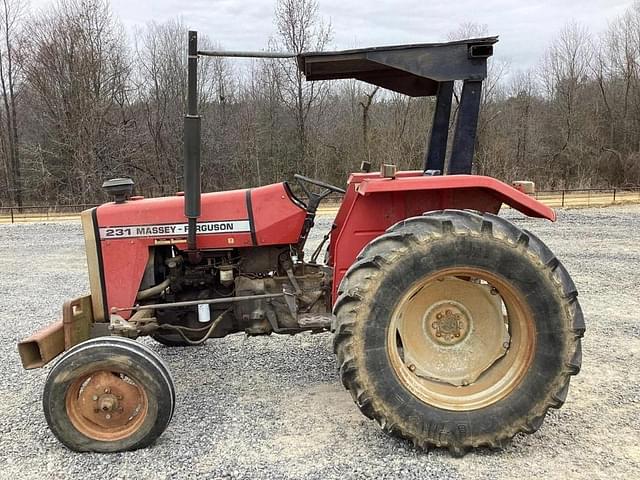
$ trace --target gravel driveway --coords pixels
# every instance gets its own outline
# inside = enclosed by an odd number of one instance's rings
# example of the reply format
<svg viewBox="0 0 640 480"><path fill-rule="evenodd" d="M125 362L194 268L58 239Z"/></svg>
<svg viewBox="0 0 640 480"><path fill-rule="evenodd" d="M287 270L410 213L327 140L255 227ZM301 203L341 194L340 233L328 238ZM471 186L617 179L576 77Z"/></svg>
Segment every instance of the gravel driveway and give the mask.
<svg viewBox="0 0 640 480"><path fill-rule="evenodd" d="M170 349L145 339L167 362L176 379L177 410L169 427L152 448L130 453L106 455L72 453L59 444L47 428L41 408L41 395L47 369L22 371L15 343L58 317L63 301L88 291L81 229L78 222L0 225L0 380L0 477L15 480L23 478L69 479L76 478L305 478L316 479L373 478L495 479L500 478L640 478L640 206L619 207L560 211L558 224L523 218L512 212L505 214L542 237L564 262L577 284L588 327L583 344L583 370L572 382L567 403L560 411L552 410L540 431L533 435L519 436L502 452L476 451L461 459L451 458L446 451L417 452L406 443L389 437L360 413L338 380L329 334L246 338L241 334L209 342L200 348ZM314 240L318 240L331 221L321 218Z"/></svg>

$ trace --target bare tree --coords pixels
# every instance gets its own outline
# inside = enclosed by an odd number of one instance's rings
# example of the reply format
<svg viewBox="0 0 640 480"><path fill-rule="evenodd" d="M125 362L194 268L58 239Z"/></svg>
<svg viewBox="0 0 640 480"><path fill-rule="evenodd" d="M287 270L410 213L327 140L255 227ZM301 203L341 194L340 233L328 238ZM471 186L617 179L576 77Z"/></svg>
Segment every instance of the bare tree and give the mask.
<svg viewBox="0 0 640 480"><path fill-rule="evenodd" d="M105 199L99 185L106 176L134 175L139 193L147 195L170 194L182 188L182 122L186 98L186 28L179 20L147 24L134 39L132 50L120 24L110 11L108 0L58 0L41 14L22 9L22 0L1 0L0 9L0 194L1 202L95 202ZM476 172L508 180L533 178L541 188L640 185L640 2L636 2L598 37L576 23L569 23L551 44L537 70L510 73L509 65L499 58L499 48L489 62L479 119L475 163ZM203 188L208 189L236 188L279 181L298 170L339 184L365 159L396 163L401 170L423 165L424 136L433 113L433 98L409 98L352 80L339 82L334 89L322 82L307 82L292 60L251 62L244 73L228 60L202 58L199 74L200 108L203 115L202 136ZM297 52L325 49L331 37L331 28L320 20L318 0L278 0L274 14L277 35L267 48ZM487 36L488 27L467 22L448 36L452 39ZM206 49L208 40L201 35L200 42Z"/></svg>
<svg viewBox="0 0 640 480"><path fill-rule="evenodd" d="M183 116L186 110L186 76L187 60L185 55L186 27L180 19L162 23L150 22L137 34L134 65L135 101L132 106L138 122L136 155L131 158L131 166L142 178L142 183L150 194L169 194L182 189L183 170L182 147ZM229 155L226 134L228 121L227 106L234 98L232 72L223 58L202 57L198 64L198 77L199 107L203 116L202 133L202 156L203 182L205 187L221 187L220 180L226 173L226 163L220 159ZM200 35L198 42L202 49L211 49L211 41L204 35Z"/></svg>
<svg viewBox="0 0 640 480"><path fill-rule="evenodd" d="M149 23L136 39L136 51L134 75L134 82L136 89L135 116L140 122L138 133L138 145L136 158L132 163L147 182L151 182L149 193L160 194L181 190L181 138L179 134L186 105L185 93L186 89L186 59L184 55L185 29L181 21L170 21L164 24Z"/></svg>
<svg viewBox="0 0 640 480"><path fill-rule="evenodd" d="M549 98L554 100L552 104L556 108L557 131L561 138L550 159L555 167L559 167L557 172L561 177L565 186L569 183L569 177L573 175L580 169L582 141L579 137L581 133L581 123L583 122L582 107L587 104L582 102L585 97L584 93L588 83L593 55L592 40L589 31L584 27L574 22L569 22L552 43L544 57L541 69L541 80Z"/></svg>
<svg viewBox="0 0 640 480"><path fill-rule="evenodd" d="M24 6L20 0L2 0L0 7L0 33L2 37L0 44L0 84L4 110L3 126L1 139L8 190L12 192L12 200L15 205L22 206L22 187L20 155L16 101L17 94L16 85L18 78L18 70L15 59L16 55L16 42L21 30L24 11Z"/></svg>
<svg viewBox="0 0 640 480"><path fill-rule="evenodd" d="M364 93L364 100L358 103L362 109L362 135L363 149L365 152L367 161L371 163L371 151L369 139L370 117L370 109L374 98L379 89L378 85L371 90L372 91Z"/></svg>
<svg viewBox="0 0 640 480"><path fill-rule="evenodd" d="M278 35L275 45L288 51L297 54L307 51L322 51L330 41L332 36L331 24L324 24L319 17L317 0L278 0L275 11L275 19ZM277 62L284 75L284 80L280 86L280 93L282 100L294 114L296 125L300 160L303 164L308 154L308 131L307 126L310 113L326 95L328 88L326 84L313 82L305 83L304 76L292 61ZM318 165L317 160L314 164L314 174L317 174Z"/></svg>
<svg viewBox="0 0 640 480"><path fill-rule="evenodd" d="M118 170L113 167L123 162L118 156L127 154L121 145L126 137L124 121L116 115L118 100L123 98L127 80L127 61L122 29L111 13L107 0L60 0L47 11L33 17L27 26L25 50L29 54L24 61L25 89L29 96L29 105L24 105L30 112L28 135L31 144L27 151L31 162L47 171L46 175L33 175L32 188L55 192L56 200L74 199L86 203L100 195L99 186L104 176Z"/></svg>

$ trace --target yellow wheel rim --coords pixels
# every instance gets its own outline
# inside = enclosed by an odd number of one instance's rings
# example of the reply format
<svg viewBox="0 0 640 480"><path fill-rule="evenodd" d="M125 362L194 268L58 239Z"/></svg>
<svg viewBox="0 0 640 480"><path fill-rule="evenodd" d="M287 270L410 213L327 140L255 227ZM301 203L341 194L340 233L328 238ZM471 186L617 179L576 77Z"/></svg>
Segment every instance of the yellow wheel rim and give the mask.
<svg viewBox="0 0 640 480"><path fill-rule="evenodd" d="M506 397L522 380L530 367L535 349L535 328L532 314L523 297L506 279L486 270L468 267L446 269L420 280L402 297L392 315L387 338L387 350L392 366L400 381L412 394L425 403L445 410L466 411L484 408Z"/></svg>

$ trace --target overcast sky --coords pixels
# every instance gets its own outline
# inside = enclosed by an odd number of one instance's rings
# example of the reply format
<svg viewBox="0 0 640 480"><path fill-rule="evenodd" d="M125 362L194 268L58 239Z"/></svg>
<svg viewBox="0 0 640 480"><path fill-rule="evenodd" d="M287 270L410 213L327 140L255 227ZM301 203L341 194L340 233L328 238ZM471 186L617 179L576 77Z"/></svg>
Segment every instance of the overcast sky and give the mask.
<svg viewBox="0 0 640 480"><path fill-rule="evenodd" d="M446 40L448 32L456 30L462 22L474 22L487 25L489 33L500 35L500 43L496 45L495 54L511 62L513 69L526 68L536 63L549 43L566 22L572 19L587 26L594 33L604 30L608 23L632 4L632 0L450 0L360 1L346 0L319 0L321 16L332 23L334 34L333 47L338 49L392 44L429 42ZM160 22L180 16L188 27L204 33L227 49L260 50L274 33L273 14L275 0L111 0L114 11L130 32L152 20ZM49 3L45 0L31 0L35 6Z"/></svg>

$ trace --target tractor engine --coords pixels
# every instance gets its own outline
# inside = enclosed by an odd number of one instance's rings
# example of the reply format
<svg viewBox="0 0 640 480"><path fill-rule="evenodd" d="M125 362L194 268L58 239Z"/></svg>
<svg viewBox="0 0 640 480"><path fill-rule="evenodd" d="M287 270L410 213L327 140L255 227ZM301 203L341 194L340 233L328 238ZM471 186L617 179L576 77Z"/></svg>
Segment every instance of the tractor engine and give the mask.
<svg viewBox="0 0 640 480"><path fill-rule="evenodd" d="M222 337L233 332L244 332L250 335L278 333L296 333L303 330L324 330L328 326L327 317L331 307L331 269L323 265L305 263L293 257L289 247L271 247L202 251L200 261L194 264L190 262L186 254L173 245L150 248L150 256L137 299L141 305L216 299L222 301L212 304L205 303L182 307L156 308L154 313L159 329L152 335L161 341L163 336L177 339L176 334L194 340L201 338L207 333L209 337ZM256 296L254 295L281 294L270 298L260 298L238 302L232 301L233 297ZM217 322L212 332L207 332L211 323Z"/></svg>

